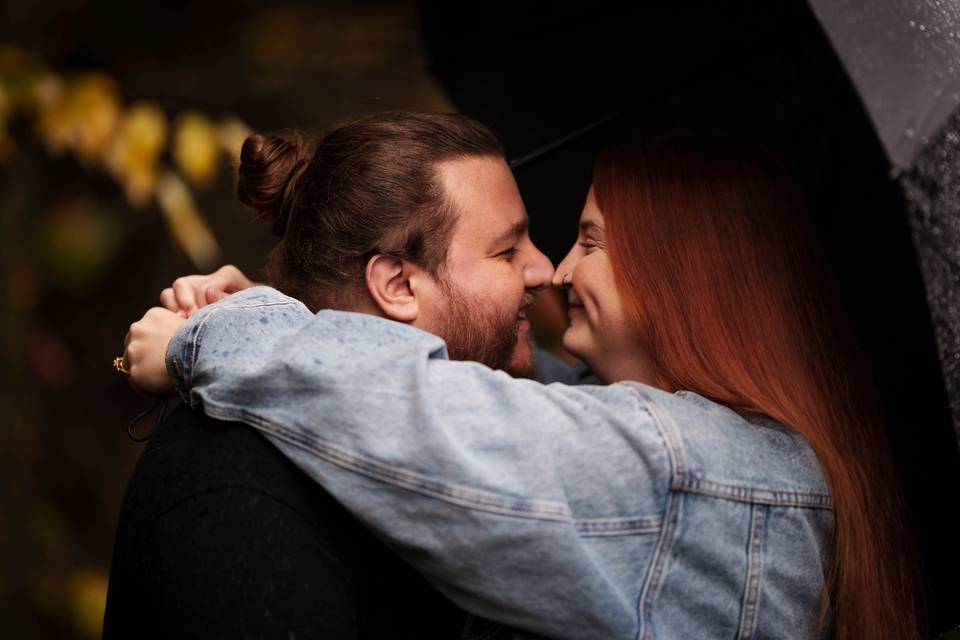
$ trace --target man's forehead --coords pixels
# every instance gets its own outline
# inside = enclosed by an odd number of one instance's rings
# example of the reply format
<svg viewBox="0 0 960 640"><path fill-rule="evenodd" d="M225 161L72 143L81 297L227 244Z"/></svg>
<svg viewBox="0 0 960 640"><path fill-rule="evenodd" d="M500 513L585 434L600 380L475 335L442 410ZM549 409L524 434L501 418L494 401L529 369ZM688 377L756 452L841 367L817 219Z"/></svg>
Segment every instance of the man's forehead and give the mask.
<svg viewBox="0 0 960 640"><path fill-rule="evenodd" d="M510 232L516 228L527 226L527 214L512 173L503 158L482 157L459 159L445 162L438 168L444 187L458 217L457 227L464 232L489 239Z"/></svg>

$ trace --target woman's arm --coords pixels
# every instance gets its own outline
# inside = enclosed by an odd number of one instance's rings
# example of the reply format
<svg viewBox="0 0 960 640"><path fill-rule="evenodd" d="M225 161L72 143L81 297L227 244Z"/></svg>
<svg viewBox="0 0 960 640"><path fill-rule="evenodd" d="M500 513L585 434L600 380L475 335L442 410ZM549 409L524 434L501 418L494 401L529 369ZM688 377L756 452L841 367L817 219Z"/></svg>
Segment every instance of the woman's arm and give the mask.
<svg viewBox="0 0 960 640"><path fill-rule="evenodd" d="M637 605L651 542L656 539L669 482L669 460L661 432L641 385L569 387L516 379L473 362L449 362L442 339L410 327L367 315L325 311L313 316L297 301L260 286L198 312L178 330L168 349L168 366L185 398L213 417L247 422L270 436L285 453L458 604L494 620L553 637L598 638L632 637L637 631Z"/></svg>

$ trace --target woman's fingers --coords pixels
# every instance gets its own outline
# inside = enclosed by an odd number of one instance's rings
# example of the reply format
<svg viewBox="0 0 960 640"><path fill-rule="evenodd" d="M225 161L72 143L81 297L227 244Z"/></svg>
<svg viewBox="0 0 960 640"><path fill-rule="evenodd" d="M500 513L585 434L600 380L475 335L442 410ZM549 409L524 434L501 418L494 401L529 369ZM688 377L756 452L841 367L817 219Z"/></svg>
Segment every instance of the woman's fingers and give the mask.
<svg viewBox="0 0 960 640"><path fill-rule="evenodd" d="M180 307L177 303L174 291L172 287L168 287L163 290L160 295L160 302L161 306L171 311L175 312L179 311Z"/></svg>
<svg viewBox="0 0 960 640"><path fill-rule="evenodd" d="M173 393L173 386L166 369L165 359L167 346L174 333L183 321L181 317L167 309L155 307L147 311L142 319L132 324L125 339L124 361L129 372L131 382L136 388L153 393Z"/></svg>
<svg viewBox="0 0 960 640"><path fill-rule="evenodd" d="M217 288L212 285L205 290L205 299L207 304L212 304L230 295L231 292L221 288Z"/></svg>
<svg viewBox="0 0 960 640"><path fill-rule="evenodd" d="M201 291L199 291L200 281L204 276L189 276L177 278L174 282L172 286L178 310L182 311L188 316L199 308L199 302Z"/></svg>
<svg viewBox="0 0 960 640"><path fill-rule="evenodd" d="M218 301L231 294L255 285L239 269L232 265L225 265L213 273L206 275L193 275L177 278L171 286L161 292L160 301L163 307L185 318L200 308Z"/></svg>

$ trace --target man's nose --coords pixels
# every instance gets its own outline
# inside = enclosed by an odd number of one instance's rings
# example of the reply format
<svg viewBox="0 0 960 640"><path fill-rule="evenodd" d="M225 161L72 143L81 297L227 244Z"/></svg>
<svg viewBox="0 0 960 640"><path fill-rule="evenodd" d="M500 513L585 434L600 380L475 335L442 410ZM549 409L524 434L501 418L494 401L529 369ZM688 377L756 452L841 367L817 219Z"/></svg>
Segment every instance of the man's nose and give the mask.
<svg viewBox="0 0 960 640"><path fill-rule="evenodd" d="M525 287L528 289L540 289L549 286L554 276L554 270L551 261L538 249L534 246L532 255L524 270Z"/></svg>

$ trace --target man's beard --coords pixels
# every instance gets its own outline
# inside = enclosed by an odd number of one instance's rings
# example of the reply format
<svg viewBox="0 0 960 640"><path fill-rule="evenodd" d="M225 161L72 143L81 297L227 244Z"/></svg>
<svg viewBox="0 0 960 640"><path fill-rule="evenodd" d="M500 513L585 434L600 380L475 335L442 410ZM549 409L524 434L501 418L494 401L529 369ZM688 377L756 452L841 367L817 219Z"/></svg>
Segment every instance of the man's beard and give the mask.
<svg viewBox="0 0 960 640"><path fill-rule="evenodd" d="M483 305L474 300L470 300L462 293L448 283L442 283L446 305L441 334L447 345L450 360L469 360L479 362L495 369L501 369L515 377L533 378L535 373L532 361L516 362L513 357L516 350L520 328L518 317L519 309L501 311L490 305ZM530 302L529 296L524 298L524 306Z"/></svg>

